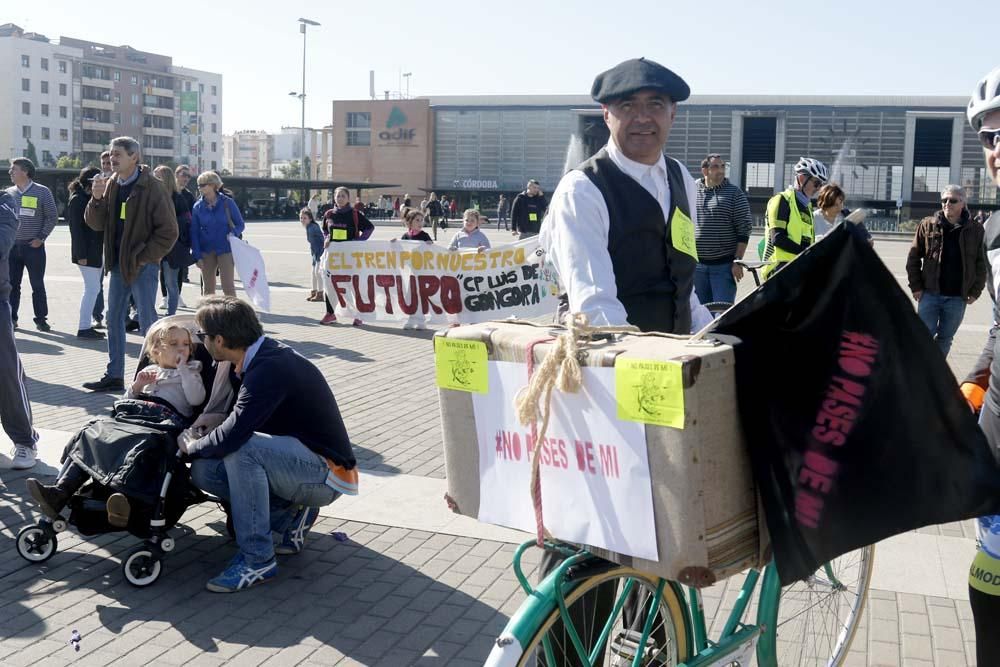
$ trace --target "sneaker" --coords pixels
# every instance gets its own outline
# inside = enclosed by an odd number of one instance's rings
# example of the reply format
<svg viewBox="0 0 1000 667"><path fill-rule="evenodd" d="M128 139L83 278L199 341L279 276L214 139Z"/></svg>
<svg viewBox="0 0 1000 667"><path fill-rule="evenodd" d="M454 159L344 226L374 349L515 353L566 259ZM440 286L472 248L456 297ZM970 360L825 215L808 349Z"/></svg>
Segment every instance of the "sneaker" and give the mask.
<svg viewBox="0 0 1000 667"><path fill-rule="evenodd" d="M320 321L320 325L328 325L332 324L336 322L336 315L331 313L324 316Z"/></svg>
<svg viewBox="0 0 1000 667"><path fill-rule="evenodd" d="M319 507L301 507L293 519L291 525L285 532L281 541L275 548L275 553L282 555L290 555L300 553L304 547L307 535L319 515Z"/></svg>
<svg viewBox="0 0 1000 667"><path fill-rule="evenodd" d="M98 331L93 328L79 330L76 334L76 338L86 339L90 339L101 340L105 339L105 334Z"/></svg>
<svg viewBox="0 0 1000 667"><path fill-rule="evenodd" d="M130 319L126 321L125 330L128 332L132 332L139 331L140 325L138 321Z"/></svg>
<svg viewBox="0 0 1000 667"><path fill-rule="evenodd" d="M166 297L162 297L156 308L159 310L164 310L164 311L168 309L168 303Z"/></svg>
<svg viewBox="0 0 1000 667"><path fill-rule="evenodd" d="M238 553L222 573L206 583L206 589L212 592L227 593L236 592L265 582L275 577L277 572L277 565L274 558L262 565L255 567L248 564L242 554Z"/></svg>
<svg viewBox="0 0 1000 667"><path fill-rule="evenodd" d="M26 483L27 489L42 511L47 517L54 520L59 518L61 510L64 508L70 496L70 494L60 489L56 486L48 486L44 485L38 480L34 478L27 478Z"/></svg>
<svg viewBox="0 0 1000 667"><path fill-rule="evenodd" d="M95 320L92 325L92 328L95 329L99 330L105 328L104 324L102 320Z"/></svg>
<svg viewBox="0 0 1000 667"><path fill-rule="evenodd" d="M34 448L23 445L15 445L11 455L12 462L11 469L16 470L28 469L34 467L36 463L36 452Z"/></svg>
<svg viewBox="0 0 1000 667"><path fill-rule="evenodd" d="M38 331L47 332L51 331L51 326L44 320L40 320L35 323Z"/></svg>
<svg viewBox="0 0 1000 667"><path fill-rule="evenodd" d="M364 324L362 320L360 319L355 318L353 321L352 326L358 327L363 325Z"/></svg>
<svg viewBox="0 0 1000 667"><path fill-rule="evenodd" d="M99 381L83 383L83 388L93 391L124 391L124 382L122 378L117 378L104 375Z"/></svg>
<svg viewBox="0 0 1000 667"><path fill-rule="evenodd" d="M131 510L130 504L127 497L120 493L113 493L106 502L108 522L114 527L123 528L127 526Z"/></svg>

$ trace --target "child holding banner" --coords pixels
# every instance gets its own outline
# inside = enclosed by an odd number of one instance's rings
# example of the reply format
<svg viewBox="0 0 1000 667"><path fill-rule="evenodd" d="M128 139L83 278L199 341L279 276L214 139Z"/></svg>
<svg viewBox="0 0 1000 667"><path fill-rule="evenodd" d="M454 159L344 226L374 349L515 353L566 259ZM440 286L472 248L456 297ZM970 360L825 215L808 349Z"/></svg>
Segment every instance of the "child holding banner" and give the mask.
<svg viewBox="0 0 1000 667"><path fill-rule="evenodd" d="M402 240L410 240L423 241L433 244L433 241L430 236L423 228L424 216L421 211L414 209L410 209L406 214L404 219L407 229L400 238Z"/></svg>
<svg viewBox="0 0 1000 667"><path fill-rule="evenodd" d="M335 207L325 212L323 225L324 231L327 235L326 246L333 242L358 241L367 240L374 231L374 226L365 215L350 205L350 191L345 187L337 187L334 193ZM328 302L328 313L320 323L325 324L331 324L336 321L336 315L332 312ZM362 320L356 317L352 320L354 326L362 325Z"/></svg>
<svg viewBox="0 0 1000 667"><path fill-rule="evenodd" d="M478 211L474 209L468 209L464 212L463 219L463 229L457 232L453 238L449 247L450 250L456 250L462 248L475 248L482 252L491 247L490 241L483 232L479 229L480 215Z"/></svg>

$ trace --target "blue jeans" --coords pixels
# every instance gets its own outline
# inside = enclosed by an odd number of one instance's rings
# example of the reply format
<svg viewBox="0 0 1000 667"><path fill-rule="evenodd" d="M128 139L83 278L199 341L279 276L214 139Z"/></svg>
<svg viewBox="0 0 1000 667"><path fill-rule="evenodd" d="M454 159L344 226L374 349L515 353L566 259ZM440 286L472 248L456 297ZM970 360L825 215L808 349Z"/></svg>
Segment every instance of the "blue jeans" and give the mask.
<svg viewBox="0 0 1000 667"><path fill-rule="evenodd" d="M964 317L966 306L964 298L959 296L943 296L939 294L924 292L918 304L918 314L931 333L945 357L947 357L955 335Z"/></svg>
<svg viewBox="0 0 1000 667"><path fill-rule="evenodd" d="M167 292L167 317L176 314L179 298L180 290L179 279L180 269L171 267L168 261L164 260L161 262L162 280Z"/></svg>
<svg viewBox="0 0 1000 667"><path fill-rule="evenodd" d="M714 302L721 302L734 303L737 290L735 278L732 273L732 263L712 265L698 263L696 267L694 287L699 300L703 304Z"/></svg>
<svg viewBox="0 0 1000 667"><path fill-rule="evenodd" d="M46 265L46 252L44 244L37 248L32 248L29 242L19 241L14 244L9 254L9 265L11 288L9 299L13 322L17 324L21 292L21 286L24 270L27 269L32 292L32 300L35 323L47 321L48 311L47 298L44 280Z"/></svg>
<svg viewBox="0 0 1000 667"><path fill-rule="evenodd" d="M146 264L141 267L137 277L131 285L127 285L124 281L119 267L112 268L109 273L110 278L107 299L107 330L109 354L109 361L106 372L108 376L115 378L124 378L125 352L125 326L128 313L129 297L133 297L137 307L141 334L144 335L149 328L158 318L155 308L155 302L158 277L158 264Z"/></svg>
<svg viewBox="0 0 1000 667"><path fill-rule="evenodd" d="M198 488L229 501L237 543L241 552L250 564L259 566L275 558L271 532L282 532L287 529L298 505L317 507L331 504L340 494L325 483L329 469L324 459L293 437L272 435L256 432L237 450L221 459L196 458L191 465L192 480Z"/></svg>

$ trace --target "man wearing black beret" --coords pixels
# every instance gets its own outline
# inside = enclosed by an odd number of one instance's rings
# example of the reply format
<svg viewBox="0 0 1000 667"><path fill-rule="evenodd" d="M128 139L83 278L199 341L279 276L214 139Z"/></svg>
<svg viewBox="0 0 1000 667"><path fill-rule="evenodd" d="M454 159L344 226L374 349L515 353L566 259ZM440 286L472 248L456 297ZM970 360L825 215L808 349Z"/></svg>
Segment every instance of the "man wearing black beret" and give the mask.
<svg viewBox="0 0 1000 667"><path fill-rule="evenodd" d="M695 243L697 189L688 169L663 153L679 102L689 98L690 88L677 74L653 61L643 58L626 61L596 76L590 95L602 105L604 119L611 133L607 146L564 177L554 192L540 238L560 278L571 312L583 312L593 325L634 325L645 331L690 334L692 321L690 301L697 258Z"/></svg>

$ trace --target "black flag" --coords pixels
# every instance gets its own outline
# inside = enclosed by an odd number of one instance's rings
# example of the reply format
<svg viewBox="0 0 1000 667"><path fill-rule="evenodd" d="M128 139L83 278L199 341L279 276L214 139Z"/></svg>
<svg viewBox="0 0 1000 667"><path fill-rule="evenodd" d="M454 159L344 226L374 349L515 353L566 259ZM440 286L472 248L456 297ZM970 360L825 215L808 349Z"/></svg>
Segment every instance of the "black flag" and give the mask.
<svg viewBox="0 0 1000 667"><path fill-rule="evenodd" d="M1000 513L1000 469L945 360L905 294L869 244L849 224L840 226L721 317L715 330L743 339L735 354L739 407L782 585L807 577L825 562L845 553L917 527Z"/></svg>

